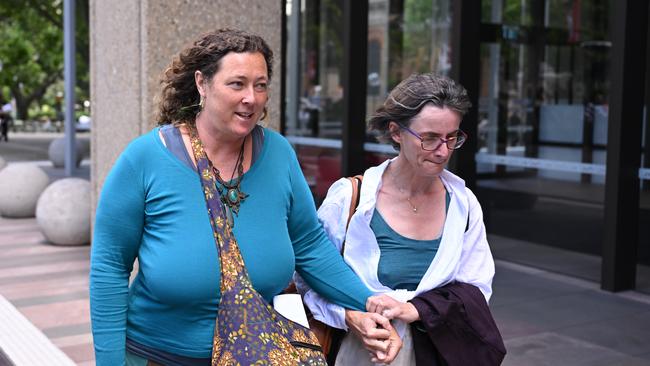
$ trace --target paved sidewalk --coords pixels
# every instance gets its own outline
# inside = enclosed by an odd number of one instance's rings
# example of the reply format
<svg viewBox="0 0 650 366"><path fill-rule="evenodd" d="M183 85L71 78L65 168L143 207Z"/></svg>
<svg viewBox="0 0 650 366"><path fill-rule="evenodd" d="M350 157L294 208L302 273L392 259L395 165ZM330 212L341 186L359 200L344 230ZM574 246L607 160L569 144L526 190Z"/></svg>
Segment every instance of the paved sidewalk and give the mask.
<svg viewBox="0 0 650 366"><path fill-rule="evenodd" d="M94 365L94 357L90 327L88 291L89 246L56 246L48 244L39 230L35 219L12 219L0 218L0 295L6 299L56 346L78 365ZM24 344L22 349L14 341L9 344L0 344L5 354L23 354L31 352L46 352L40 347L30 347L38 344ZM24 336L34 338L34 334L28 329L10 337ZM15 319L16 323L20 323L21 319ZM19 331L25 327L18 326ZM8 350L11 345L14 349Z"/></svg>
<svg viewBox="0 0 650 366"><path fill-rule="evenodd" d="M491 308L505 341L508 352L504 365L517 366L521 365L540 366L544 365L599 366L611 365L630 366L650 365L650 297L633 291L615 294L600 290L597 284L590 282L497 260L497 273L493 284L494 292L491 302Z"/></svg>
<svg viewBox="0 0 650 366"><path fill-rule="evenodd" d="M48 151L50 143L57 138L63 138L65 134L59 133L25 133L22 132L18 133L9 133L9 142L0 141L0 157L8 162L48 160L49 156ZM77 142L81 145L82 149L85 153L89 153L90 135L87 133L77 133L76 138Z"/></svg>

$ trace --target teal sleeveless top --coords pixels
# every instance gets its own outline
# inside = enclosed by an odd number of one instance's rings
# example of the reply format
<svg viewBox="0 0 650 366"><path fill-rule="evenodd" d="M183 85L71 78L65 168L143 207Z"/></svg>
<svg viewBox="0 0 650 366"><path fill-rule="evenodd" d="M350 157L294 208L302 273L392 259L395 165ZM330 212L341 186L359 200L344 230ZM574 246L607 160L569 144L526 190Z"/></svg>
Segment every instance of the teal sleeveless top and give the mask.
<svg viewBox="0 0 650 366"><path fill-rule="evenodd" d="M416 289L419 283L429 267L437 252L441 241L442 235L436 239L430 240L417 240L404 237L392 229L386 222L376 207L369 226L374 232L380 251L380 258L378 268L378 279L384 285L393 289L404 289L412 291ZM446 210L448 210L451 196L446 191Z"/></svg>

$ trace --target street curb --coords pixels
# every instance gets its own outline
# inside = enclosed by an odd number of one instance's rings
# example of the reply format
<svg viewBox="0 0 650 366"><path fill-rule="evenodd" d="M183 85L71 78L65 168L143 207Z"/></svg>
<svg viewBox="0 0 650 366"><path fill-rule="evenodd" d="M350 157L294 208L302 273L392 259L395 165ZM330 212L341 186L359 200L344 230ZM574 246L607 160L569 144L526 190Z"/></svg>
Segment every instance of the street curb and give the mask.
<svg viewBox="0 0 650 366"><path fill-rule="evenodd" d="M26 318L8 301L0 294L0 324L2 324L3 330L0 334L0 349L11 361L16 366L50 365L53 366L75 366L74 362L58 348L37 328Z"/></svg>

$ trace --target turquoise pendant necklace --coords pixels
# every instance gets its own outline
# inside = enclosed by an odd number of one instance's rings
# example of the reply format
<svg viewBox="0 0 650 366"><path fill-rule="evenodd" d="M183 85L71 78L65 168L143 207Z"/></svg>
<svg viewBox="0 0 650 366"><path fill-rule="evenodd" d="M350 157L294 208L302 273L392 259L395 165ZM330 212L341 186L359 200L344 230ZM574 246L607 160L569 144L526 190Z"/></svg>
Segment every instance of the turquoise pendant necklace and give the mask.
<svg viewBox="0 0 650 366"><path fill-rule="evenodd" d="M229 182L225 182L222 178L218 169L213 164L212 168L218 184L217 187L220 193L222 203L230 209L225 211L232 211L236 215L238 215L239 209L241 204L249 195L245 193L241 190L241 182L243 179L243 159L245 143L246 138L244 138L238 157ZM231 216L227 218L232 222L232 215L228 212L226 213ZM233 178L236 170L238 174L237 178Z"/></svg>

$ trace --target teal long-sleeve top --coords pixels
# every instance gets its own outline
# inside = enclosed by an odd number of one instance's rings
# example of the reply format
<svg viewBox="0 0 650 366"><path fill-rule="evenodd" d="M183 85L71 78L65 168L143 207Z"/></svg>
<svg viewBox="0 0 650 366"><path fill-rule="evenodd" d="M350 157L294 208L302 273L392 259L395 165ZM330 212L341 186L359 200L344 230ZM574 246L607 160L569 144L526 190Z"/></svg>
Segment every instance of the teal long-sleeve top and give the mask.
<svg viewBox="0 0 650 366"><path fill-rule="evenodd" d="M119 157L105 181L97 208L91 254L90 293L92 327L97 365L121 365L125 363L125 344L126 338L152 348L187 357L210 358L216 316L220 297L220 269L217 249L214 240L199 179L196 172L184 164L163 145L156 128L132 142ZM268 301L287 286L295 269L311 287L332 301L347 308L363 310L370 292L344 262L327 237L317 218L314 202L293 150L286 140L274 131L265 129L263 146L256 161L244 175L240 189L250 196L243 202L235 219L234 232L254 287ZM129 287L129 276L137 257L139 265L138 274Z"/></svg>

